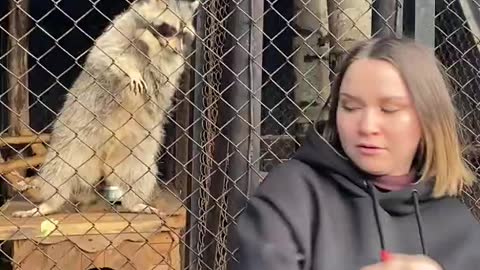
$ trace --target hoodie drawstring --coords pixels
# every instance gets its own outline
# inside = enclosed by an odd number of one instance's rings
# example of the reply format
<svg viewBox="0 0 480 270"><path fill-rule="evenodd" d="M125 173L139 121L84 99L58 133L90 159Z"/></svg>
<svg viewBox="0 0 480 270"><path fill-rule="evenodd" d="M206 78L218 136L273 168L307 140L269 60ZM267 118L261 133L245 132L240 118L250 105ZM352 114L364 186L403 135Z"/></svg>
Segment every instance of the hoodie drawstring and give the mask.
<svg viewBox="0 0 480 270"><path fill-rule="evenodd" d="M371 195L372 199L374 214L380 240L380 247L381 245L382 252L386 251L385 246L385 242L384 238L383 229L380 218L379 213L378 201L375 193L373 189L373 184L368 181L364 182L367 184L369 193Z"/></svg>
<svg viewBox="0 0 480 270"><path fill-rule="evenodd" d="M380 240L381 252L380 257L381 261L385 261L389 259L390 253L387 251L385 241L383 229L379 213L379 205L377 197L374 188L373 184L369 181L365 181L366 186L368 187L368 191L371 196L373 205L374 214ZM426 245L425 244L423 230L423 221L421 216L419 200L418 195L418 191L413 189L412 194L412 198L413 198L415 214L417 223L420 240L423 255L427 255Z"/></svg>
<svg viewBox="0 0 480 270"><path fill-rule="evenodd" d="M425 244L423 230L423 222L422 217L420 211L420 207L419 203L418 192L417 190L413 190L412 193L413 200L414 202L414 206L417 223L420 239L422 249L422 253L425 255L427 255L426 245Z"/></svg>

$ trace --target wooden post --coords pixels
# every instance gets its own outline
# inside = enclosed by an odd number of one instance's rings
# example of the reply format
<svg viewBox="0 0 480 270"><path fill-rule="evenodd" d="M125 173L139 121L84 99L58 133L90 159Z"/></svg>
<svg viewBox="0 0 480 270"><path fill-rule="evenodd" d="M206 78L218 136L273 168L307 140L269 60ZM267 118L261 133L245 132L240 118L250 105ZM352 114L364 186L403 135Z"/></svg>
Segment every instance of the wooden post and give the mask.
<svg viewBox="0 0 480 270"><path fill-rule="evenodd" d="M181 193L181 198L185 199L188 194L189 185L190 181L186 170L185 169L189 162L189 157L190 141L187 136L189 132L188 128L191 122L190 116L192 107L188 101L190 99L191 71L188 67L183 75L182 85L181 83L180 91L177 91L178 105L176 109L175 118L176 123L175 136L176 140L175 147L175 160L171 161L175 164L175 186Z"/></svg>
<svg viewBox="0 0 480 270"><path fill-rule="evenodd" d="M404 35L413 38L418 42L426 46L431 47L435 47L435 0L415 0L413 1L405 1L404 10L404 18L405 24L404 31Z"/></svg>
<svg viewBox="0 0 480 270"><path fill-rule="evenodd" d="M8 30L11 35L9 37L9 47L11 51L8 55L8 68L9 72L8 79L8 97L10 110L9 115L9 134L13 136L24 134L29 131L29 102L28 79L28 56L27 52L28 48L28 40L26 34L28 27L28 18L25 13L29 8L29 0L24 0L17 3L13 0L10 0L10 10L12 11L9 16L9 25Z"/></svg>
<svg viewBox="0 0 480 270"><path fill-rule="evenodd" d="M9 34L8 46L9 52L7 58L7 64L8 72L7 82L9 118L9 126L8 133L12 136L16 136L29 133L29 102L28 79L28 56L27 52L28 48L28 40L26 34L28 27L28 18L25 13L29 11L29 0L23 0L19 2L10 0L9 3L10 12L8 22L9 23L8 30ZM3 185L2 188L6 187L7 191L5 192L6 196L11 196L13 191L9 185ZM26 170L17 170L18 175L25 176ZM18 153L18 157L22 157L23 153Z"/></svg>
<svg viewBox="0 0 480 270"><path fill-rule="evenodd" d="M180 91L177 91L179 104L175 114L176 126L175 133L175 137L177 140L175 144L175 160L172 161L175 165L175 174L176 178L174 182L176 187L180 192L180 197L184 202L190 193L191 180L192 180L187 172L192 170L185 167L190 168L189 160L190 160L189 154L191 142L188 136L189 132L188 128L191 122L191 113L192 105L187 101L191 100L191 94L190 90L192 74L191 69L187 68L185 72L180 89ZM184 245L180 248L181 260L181 264L183 267L188 260L188 253Z"/></svg>

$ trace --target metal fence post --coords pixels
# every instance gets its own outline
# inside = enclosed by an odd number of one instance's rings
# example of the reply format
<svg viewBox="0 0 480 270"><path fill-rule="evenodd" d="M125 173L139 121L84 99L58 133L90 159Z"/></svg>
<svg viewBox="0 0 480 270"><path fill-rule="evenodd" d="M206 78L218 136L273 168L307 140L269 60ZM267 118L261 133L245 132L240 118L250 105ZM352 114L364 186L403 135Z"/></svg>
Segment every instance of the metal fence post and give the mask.
<svg viewBox="0 0 480 270"><path fill-rule="evenodd" d="M262 54L263 38L261 18L263 11L263 1L251 0L238 4L229 24L229 28L232 35L232 48L229 59L230 75L234 78L228 78L232 83L227 97L232 115L227 116L231 121L229 125L229 132L232 145L230 151L234 153L229 161L229 176L235 185L230 200L230 205L238 211L247 199L245 195L251 194L256 188L260 181L259 170L260 140L260 121L262 74Z"/></svg>
<svg viewBox="0 0 480 270"><path fill-rule="evenodd" d="M408 36L425 45L431 47L435 47L435 0L413 0L411 1L404 1L404 7L403 11L404 17L404 23L403 25L404 35Z"/></svg>
<svg viewBox="0 0 480 270"><path fill-rule="evenodd" d="M201 188L200 187L199 178L200 180L200 159L199 157L202 151L201 143L202 117L203 106L202 89L204 85L202 73L200 72L203 68L204 62L203 60L204 56L203 39L205 35L205 21L206 15L203 5L198 10L196 21L196 29L198 37L195 43L195 72L194 80L195 88L193 92L194 100L193 117L192 121L193 125L192 130L192 136L196 143L192 143L191 156L193 160L192 164L191 191L190 189L189 207L192 214L188 217L189 236L188 241L189 248L185 250L186 256L186 269L194 270L198 269L199 261L196 246L199 239L199 227L200 225L198 219L200 211L199 202L200 197L198 192L194 192Z"/></svg>
<svg viewBox="0 0 480 270"><path fill-rule="evenodd" d="M397 18L399 15L398 10L400 6L399 0L376 0L372 5L372 36L378 37L381 36L387 36L395 34L397 31Z"/></svg>
<svg viewBox="0 0 480 270"><path fill-rule="evenodd" d="M225 85L229 87L226 97L230 113L227 117L229 140L230 140L228 154L230 156L228 164L228 181L231 181L228 196L228 216L231 218L228 231L231 232L234 228L235 220L243 208L249 196L257 187L260 181L260 141L262 70L263 32L263 1L254 0L240 2L233 7L233 12L228 25L231 36L231 50L227 59L229 70L225 77ZM229 232L227 248L231 253L236 249L235 240Z"/></svg>

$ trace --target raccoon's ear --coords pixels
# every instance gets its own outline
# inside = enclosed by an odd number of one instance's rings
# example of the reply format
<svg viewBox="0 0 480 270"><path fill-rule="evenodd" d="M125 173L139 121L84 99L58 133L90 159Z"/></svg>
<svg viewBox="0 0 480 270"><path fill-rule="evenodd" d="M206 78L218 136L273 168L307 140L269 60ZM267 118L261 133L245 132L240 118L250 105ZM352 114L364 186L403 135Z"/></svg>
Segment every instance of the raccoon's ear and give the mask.
<svg viewBox="0 0 480 270"><path fill-rule="evenodd" d="M197 0L194 1L190 3L190 7L193 12L196 11L196 10L199 6L200 2Z"/></svg>

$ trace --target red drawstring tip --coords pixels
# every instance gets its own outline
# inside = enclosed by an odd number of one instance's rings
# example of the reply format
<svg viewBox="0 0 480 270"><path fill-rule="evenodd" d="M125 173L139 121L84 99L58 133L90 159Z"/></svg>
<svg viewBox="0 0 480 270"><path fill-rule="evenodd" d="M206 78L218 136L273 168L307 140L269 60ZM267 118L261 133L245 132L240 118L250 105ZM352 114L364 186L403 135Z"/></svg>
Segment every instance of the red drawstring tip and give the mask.
<svg viewBox="0 0 480 270"><path fill-rule="evenodd" d="M390 252L383 250L381 252L381 261L384 262L385 262L391 259L391 257L392 257Z"/></svg>

